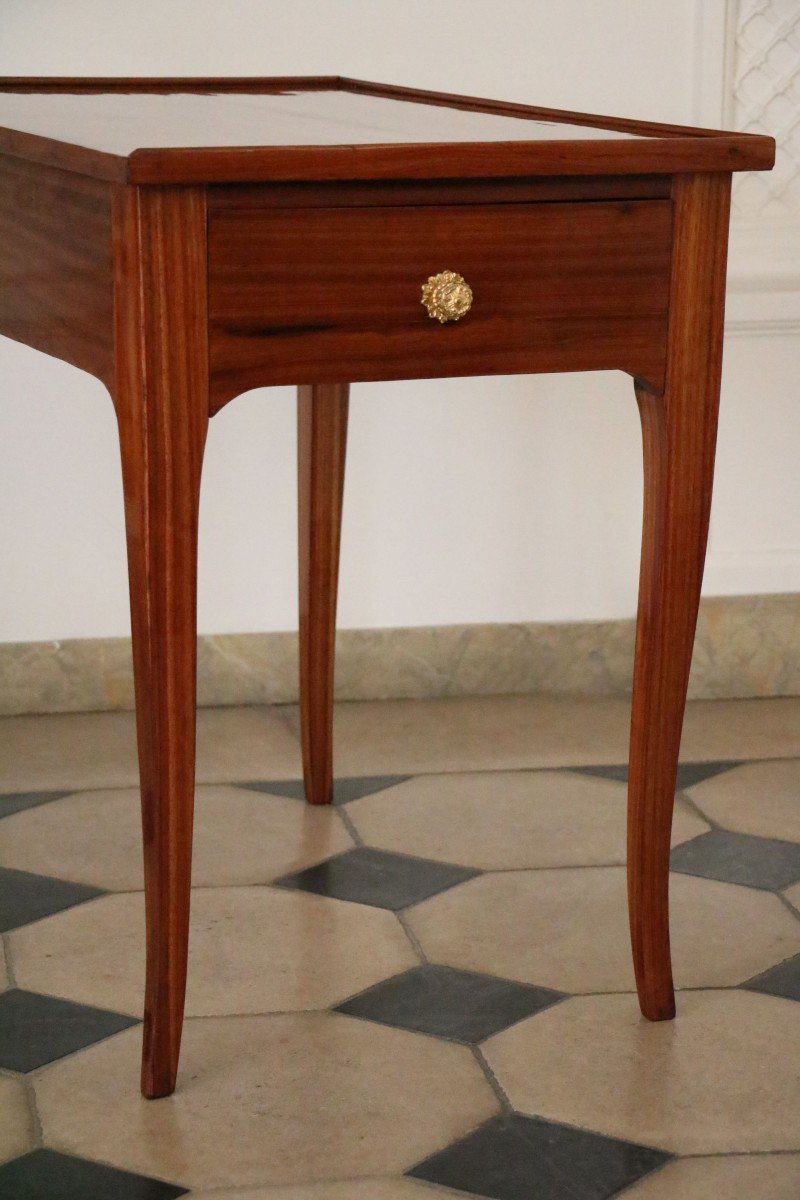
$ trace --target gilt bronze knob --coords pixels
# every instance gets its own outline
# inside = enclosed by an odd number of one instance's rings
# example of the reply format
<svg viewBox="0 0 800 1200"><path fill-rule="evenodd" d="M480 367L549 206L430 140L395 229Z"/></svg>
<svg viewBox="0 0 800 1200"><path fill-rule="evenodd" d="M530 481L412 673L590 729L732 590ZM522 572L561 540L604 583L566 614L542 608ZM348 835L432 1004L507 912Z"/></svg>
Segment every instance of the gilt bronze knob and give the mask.
<svg viewBox="0 0 800 1200"><path fill-rule="evenodd" d="M473 291L461 275L448 269L438 274L432 275L422 287L422 297L421 302L427 310L430 317L438 320L442 323L459 320L470 310L473 299Z"/></svg>

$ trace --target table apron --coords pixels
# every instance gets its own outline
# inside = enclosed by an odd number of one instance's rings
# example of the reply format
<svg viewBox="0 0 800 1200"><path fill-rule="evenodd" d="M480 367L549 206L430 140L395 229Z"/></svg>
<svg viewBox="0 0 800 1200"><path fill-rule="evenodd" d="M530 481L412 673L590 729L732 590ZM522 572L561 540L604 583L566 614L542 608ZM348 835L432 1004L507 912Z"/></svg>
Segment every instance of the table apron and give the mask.
<svg viewBox="0 0 800 1200"><path fill-rule="evenodd" d="M212 412L248 388L265 385L620 368L660 386L664 373L673 209L668 199L626 201L492 205L300 208L229 208L210 212L208 234L209 360ZM433 321L421 303L421 287L429 276L447 269L462 274L475 294L471 310L458 321Z"/></svg>

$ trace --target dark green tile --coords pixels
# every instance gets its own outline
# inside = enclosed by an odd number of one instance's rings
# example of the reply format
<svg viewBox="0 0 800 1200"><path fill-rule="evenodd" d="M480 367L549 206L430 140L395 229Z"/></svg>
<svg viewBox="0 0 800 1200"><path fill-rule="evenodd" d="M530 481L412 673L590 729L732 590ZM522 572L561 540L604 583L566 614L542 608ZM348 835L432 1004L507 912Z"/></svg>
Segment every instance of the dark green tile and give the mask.
<svg viewBox="0 0 800 1200"><path fill-rule="evenodd" d="M746 989L789 999L800 1002L800 954L787 960L750 979L742 986Z"/></svg>
<svg viewBox="0 0 800 1200"><path fill-rule="evenodd" d="M0 1166L0 1199L5 1200L172 1200L187 1193L188 1188L120 1170L101 1164L46 1149L39 1149Z"/></svg>
<svg viewBox="0 0 800 1200"><path fill-rule="evenodd" d="M712 830L676 847L671 853L671 869L677 872L765 890L780 890L800 880L800 844L773 839L755 837L720 829Z"/></svg>
<svg viewBox="0 0 800 1200"><path fill-rule="evenodd" d="M478 875L479 871L451 864L403 855L367 847L357 847L301 871L287 875L275 881L273 886L302 890L330 897L393 910L398 910L418 902Z"/></svg>
<svg viewBox="0 0 800 1200"><path fill-rule="evenodd" d="M433 1155L406 1173L411 1177L494 1200L609 1200L669 1160L671 1156L665 1152L533 1117L512 1114L495 1118L462 1140Z"/></svg>
<svg viewBox="0 0 800 1200"><path fill-rule="evenodd" d="M71 793L67 791L40 791L36 792L23 792L0 794L0 819L7 816L63 798Z"/></svg>
<svg viewBox="0 0 800 1200"><path fill-rule="evenodd" d="M19 989L12 989L0 994L0 1067L19 1072L28 1072L138 1023L135 1018L53 997Z"/></svg>
<svg viewBox="0 0 800 1200"><path fill-rule="evenodd" d="M104 894L101 889L0 866L0 933L19 927Z"/></svg>
<svg viewBox="0 0 800 1200"><path fill-rule="evenodd" d="M336 1011L388 1025L467 1043L477 1043L527 1017L548 1008L563 998L562 993L501 978L460 970L446 966L426 964L384 981L337 1006Z"/></svg>

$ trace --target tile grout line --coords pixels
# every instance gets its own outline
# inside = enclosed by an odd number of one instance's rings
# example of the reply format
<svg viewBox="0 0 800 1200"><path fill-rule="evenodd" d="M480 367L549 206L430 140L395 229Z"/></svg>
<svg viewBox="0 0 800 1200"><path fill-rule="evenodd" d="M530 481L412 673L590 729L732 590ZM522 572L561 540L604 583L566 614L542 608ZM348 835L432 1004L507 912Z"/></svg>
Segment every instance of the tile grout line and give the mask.
<svg viewBox="0 0 800 1200"><path fill-rule="evenodd" d="M680 799L685 806L696 816L709 826L713 830L723 829L716 820L706 815L699 805L688 793L688 789L683 790L676 790L675 796L676 800Z"/></svg>
<svg viewBox="0 0 800 1200"><path fill-rule="evenodd" d="M193 1188L188 1194L188 1200L199 1192L212 1198L218 1196L226 1197L251 1196L254 1188L260 1191L264 1190L267 1195L273 1193L277 1196L289 1188L336 1184L348 1184L393 1182L406 1180L406 1174L402 1170L391 1174L376 1174L327 1177L311 1181L307 1184L259 1183L228 1187L224 1186L209 1188ZM413 1183L422 1190L426 1190L434 1195L467 1197L463 1191L429 1181L414 1178Z"/></svg>
<svg viewBox="0 0 800 1200"><path fill-rule="evenodd" d="M509 1098L487 1061L479 1045L473 1043L469 1048L475 1060L499 1102L502 1115L510 1115L514 1110Z"/></svg>
<svg viewBox="0 0 800 1200"><path fill-rule="evenodd" d="M32 1129L32 1149L42 1148L44 1144L44 1136L41 1118L38 1108L33 1080L29 1075L20 1077L25 1095L30 1117Z"/></svg>
<svg viewBox="0 0 800 1200"><path fill-rule="evenodd" d="M404 910L397 910L394 914L422 965L430 965L430 961L420 942L409 923Z"/></svg>
<svg viewBox="0 0 800 1200"><path fill-rule="evenodd" d="M740 1150L726 1150L679 1154L679 1159L700 1160L733 1157L755 1157L780 1156L800 1156L800 1141L796 1149L777 1148Z"/></svg>
<svg viewBox="0 0 800 1200"><path fill-rule="evenodd" d="M365 844L361 835L353 821L350 815L346 810L346 805L333 805L334 810L339 816L346 829L357 847L363 847Z"/></svg>
<svg viewBox="0 0 800 1200"><path fill-rule="evenodd" d="M418 939L411 928L403 910L393 910L393 912L413 950L422 965L427 965L429 961ZM356 847L364 847L365 843L352 818L348 812L346 805L339 805L336 809L345 827L352 837Z"/></svg>
<svg viewBox="0 0 800 1200"><path fill-rule="evenodd" d="M788 898L783 891L776 891L776 896L783 905L791 914L794 918L800 921L800 911Z"/></svg>
<svg viewBox="0 0 800 1200"><path fill-rule="evenodd" d="M645 1174L624 1187L619 1191L615 1192L613 1196L609 1200L617 1200L617 1198L627 1196L635 1198L637 1191L642 1184L646 1184L651 1179L661 1174L674 1162L683 1157L670 1151L663 1151L670 1156L666 1160Z"/></svg>
<svg viewBox="0 0 800 1200"><path fill-rule="evenodd" d="M9 989L18 987L12 961L10 941L7 935L9 931L5 931L0 934L0 945L2 945L4 963L9 983Z"/></svg>

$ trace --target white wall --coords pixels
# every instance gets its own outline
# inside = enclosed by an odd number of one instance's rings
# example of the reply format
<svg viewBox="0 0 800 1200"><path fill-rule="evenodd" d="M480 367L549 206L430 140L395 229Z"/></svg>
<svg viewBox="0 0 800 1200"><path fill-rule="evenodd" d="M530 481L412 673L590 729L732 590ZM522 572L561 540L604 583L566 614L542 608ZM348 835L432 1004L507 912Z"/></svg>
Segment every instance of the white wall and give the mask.
<svg viewBox="0 0 800 1200"><path fill-rule="evenodd" d="M635 604L641 479L638 421L630 381L619 374L358 385L353 394L343 550L340 624L351 627L607 617L630 614ZM551 105L679 121L718 119L722 73L722 0L558 0L241 0L0 0L0 74L253 74L338 73ZM128 632L121 494L112 407L101 385L74 369L0 338L0 641L120 635ZM791 387L800 374L800 337L773 321L771 337L752 332L747 296L737 310L747 330L728 342L714 527L706 591L743 592L800 589L800 410ZM203 632L286 629L295 626L294 401L289 388L252 392L229 405L211 424L202 500L200 623Z"/></svg>

